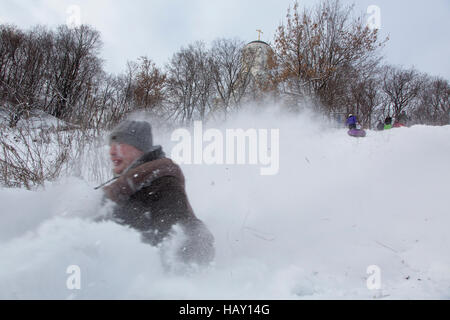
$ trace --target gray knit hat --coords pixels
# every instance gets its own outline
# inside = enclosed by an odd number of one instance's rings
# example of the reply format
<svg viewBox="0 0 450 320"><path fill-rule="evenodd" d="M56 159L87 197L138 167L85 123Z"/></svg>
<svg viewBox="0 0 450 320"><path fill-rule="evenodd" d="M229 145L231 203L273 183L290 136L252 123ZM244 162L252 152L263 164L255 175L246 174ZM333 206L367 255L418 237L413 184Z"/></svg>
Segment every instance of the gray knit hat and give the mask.
<svg viewBox="0 0 450 320"><path fill-rule="evenodd" d="M121 123L115 128L114 128L109 137L109 142L112 143L114 142L127 144L133 146L139 150L146 152L150 150L153 146L152 131L151 125L147 122L143 121L134 121L126 120Z"/></svg>

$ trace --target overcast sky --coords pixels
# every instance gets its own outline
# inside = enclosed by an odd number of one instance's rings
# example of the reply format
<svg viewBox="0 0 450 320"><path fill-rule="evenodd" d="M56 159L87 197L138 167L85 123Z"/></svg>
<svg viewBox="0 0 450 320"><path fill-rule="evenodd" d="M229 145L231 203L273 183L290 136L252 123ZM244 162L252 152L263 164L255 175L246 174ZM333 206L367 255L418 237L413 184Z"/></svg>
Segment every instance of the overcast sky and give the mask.
<svg viewBox="0 0 450 320"><path fill-rule="evenodd" d="M36 24L44 24L52 27L66 22L69 16L68 9L71 5L79 6L81 13L81 22L92 25L101 32L104 45L102 55L105 60L105 70L112 72L120 72L125 69L126 60L135 60L140 56L146 55L161 66L181 47L197 40L208 42L220 37L232 38L236 37L248 42L257 39L256 29L263 29L262 40L272 43L277 26L283 21L288 7L293 4L292 0L130 0L0 0L0 23L12 23L22 28L27 28ZM387 63L409 67L414 66L421 71L450 79L450 0L361 0L357 1L341 0L347 4L355 3L357 12L366 12L369 5L379 6L381 15L381 33L384 37L389 35L390 39L384 51ZM319 1L313 0L299 1L300 5L310 6Z"/></svg>

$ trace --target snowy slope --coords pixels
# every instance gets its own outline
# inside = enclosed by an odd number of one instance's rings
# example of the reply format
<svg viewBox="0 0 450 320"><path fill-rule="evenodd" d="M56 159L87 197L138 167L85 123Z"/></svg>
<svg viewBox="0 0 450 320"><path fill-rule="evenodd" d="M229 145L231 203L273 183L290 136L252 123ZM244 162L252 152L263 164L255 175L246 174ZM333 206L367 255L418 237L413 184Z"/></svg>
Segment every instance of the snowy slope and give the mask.
<svg viewBox="0 0 450 320"><path fill-rule="evenodd" d="M366 139L349 138L344 129L326 129L306 115L295 117L270 114L257 116L243 115L217 128L280 128L280 173L274 176L259 176L259 166L229 166L183 165L189 198L196 213L210 228L216 237L217 255L214 265L207 269L189 273L165 272L160 263L159 250L140 243L138 233L112 223L94 223L88 218L107 210L101 207L101 192L94 192L89 184L71 177L47 186L45 191L34 192L0 189L1 214L0 233L0 298L39 298L78 299L107 298L172 299L385 299L450 298L450 192L450 127L434 127L418 126L382 132L369 131ZM68 265L78 265L81 269L82 289L71 291L66 288ZM381 290L369 290L366 285L367 267L376 264L381 270ZM157 135L157 140L170 151L169 135Z"/></svg>

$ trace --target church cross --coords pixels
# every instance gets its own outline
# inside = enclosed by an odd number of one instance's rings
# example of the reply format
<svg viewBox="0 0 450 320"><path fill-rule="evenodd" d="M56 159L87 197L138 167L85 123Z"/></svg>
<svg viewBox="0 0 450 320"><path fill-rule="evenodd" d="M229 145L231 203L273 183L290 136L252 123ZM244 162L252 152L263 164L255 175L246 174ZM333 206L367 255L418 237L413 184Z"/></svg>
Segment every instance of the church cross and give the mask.
<svg viewBox="0 0 450 320"><path fill-rule="evenodd" d="M262 33L263 34L264 33L260 30L256 30L258 33L258 41L260 41L260 37Z"/></svg>

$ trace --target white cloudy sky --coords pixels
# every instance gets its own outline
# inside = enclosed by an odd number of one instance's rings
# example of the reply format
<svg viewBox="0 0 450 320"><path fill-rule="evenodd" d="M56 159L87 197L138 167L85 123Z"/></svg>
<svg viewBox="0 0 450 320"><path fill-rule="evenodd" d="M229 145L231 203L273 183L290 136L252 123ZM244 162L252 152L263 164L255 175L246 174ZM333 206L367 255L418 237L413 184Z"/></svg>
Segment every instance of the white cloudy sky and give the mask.
<svg viewBox="0 0 450 320"><path fill-rule="evenodd" d="M104 43L103 55L106 69L111 72L119 72L123 70L127 60L134 60L143 55L147 55L159 65L165 64L171 55L182 46L197 40L208 42L218 37L239 38L245 41L255 40L257 36L256 29L263 29L262 41L272 42L276 28L284 18L288 6L293 4L292 0L131 0L0 0L0 23L13 23L24 29L36 24L44 24L52 26L65 23L68 17L67 9L72 5L78 5L81 9L82 22L92 25L101 32ZM450 0L394 0L361 0L357 1L341 0L345 3L356 3L357 12L366 12L368 5L377 5L381 10L381 30L383 36L389 35L390 39L384 51L386 59L389 63L415 67L422 71L450 79ZM299 5L311 6L319 0L302 0Z"/></svg>

